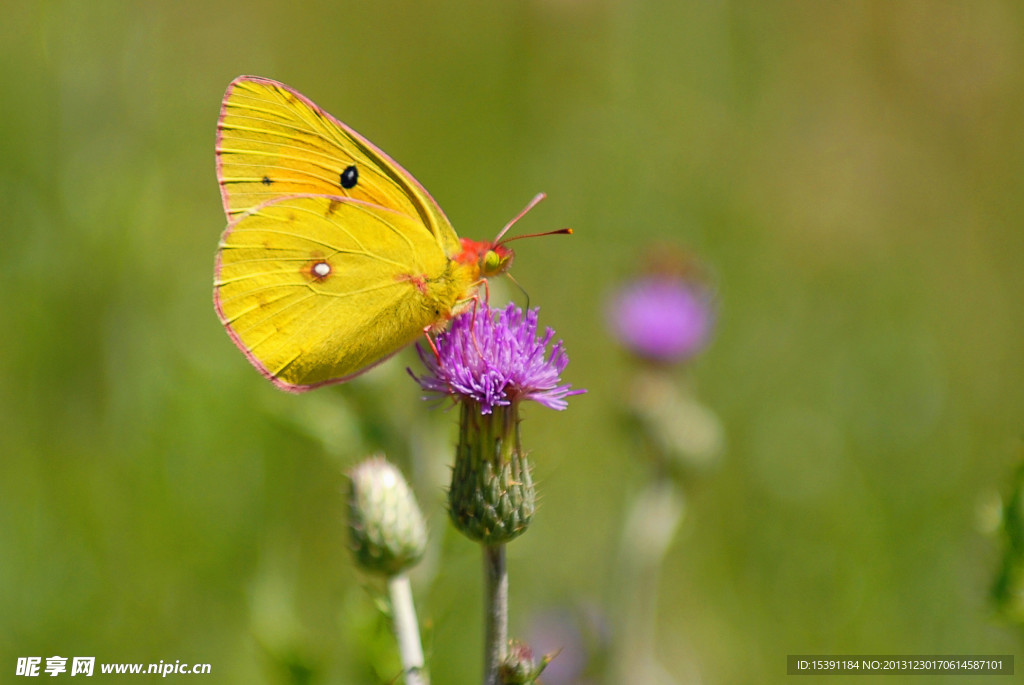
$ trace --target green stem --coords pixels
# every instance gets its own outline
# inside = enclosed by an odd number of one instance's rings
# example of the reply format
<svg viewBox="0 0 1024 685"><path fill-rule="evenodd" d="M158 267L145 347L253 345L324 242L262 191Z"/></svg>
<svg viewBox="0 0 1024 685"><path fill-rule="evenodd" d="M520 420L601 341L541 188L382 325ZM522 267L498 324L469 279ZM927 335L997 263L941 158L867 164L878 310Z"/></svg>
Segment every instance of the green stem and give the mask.
<svg viewBox="0 0 1024 685"><path fill-rule="evenodd" d="M508 634L508 579L505 558L505 544L483 545L485 585L484 610L485 616L485 652L484 685L500 685L499 674L500 666L507 656Z"/></svg>
<svg viewBox="0 0 1024 685"><path fill-rule="evenodd" d="M424 659L410 584L408 577L404 572L389 576L387 583L392 612L393 627L398 645L406 685L429 685L429 677L424 667Z"/></svg>
<svg viewBox="0 0 1024 685"><path fill-rule="evenodd" d="M619 550L617 581L615 585L619 590L619 604L616 623L619 627L619 634L610 656L610 683L657 682L662 679L654 651L655 633L658 603L658 583L661 569L666 553L684 515L684 495L668 476L654 478L634 501L625 524Z"/></svg>

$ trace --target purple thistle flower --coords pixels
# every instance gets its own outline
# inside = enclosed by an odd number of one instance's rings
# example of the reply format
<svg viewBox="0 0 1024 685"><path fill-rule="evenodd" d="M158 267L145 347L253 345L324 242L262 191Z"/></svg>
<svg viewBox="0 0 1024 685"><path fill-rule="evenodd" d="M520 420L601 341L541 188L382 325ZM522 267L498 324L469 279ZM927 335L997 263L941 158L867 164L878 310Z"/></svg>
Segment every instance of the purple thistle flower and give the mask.
<svg viewBox="0 0 1024 685"><path fill-rule="evenodd" d="M551 409L562 410L567 407L566 397L586 392L582 389L572 390L569 384L560 384L560 374L569 362L561 340L548 351L548 346L556 334L548 327L542 339L537 336L538 309L528 310L525 315L516 305L510 304L503 310L493 310L483 304L454 318L449 329L439 334L436 339L437 355L417 343L417 352L427 371L421 376L408 372L431 395L467 399L480 405L480 414L490 414L495 407L507 406L522 400L531 400Z"/></svg>
<svg viewBox="0 0 1024 685"><path fill-rule="evenodd" d="M703 349L709 339L714 320L712 303L706 291L700 286L680 277L668 275L651 275L632 281L619 290L612 299L608 312L609 326L622 345L638 356L659 362L672 363L692 357Z"/></svg>

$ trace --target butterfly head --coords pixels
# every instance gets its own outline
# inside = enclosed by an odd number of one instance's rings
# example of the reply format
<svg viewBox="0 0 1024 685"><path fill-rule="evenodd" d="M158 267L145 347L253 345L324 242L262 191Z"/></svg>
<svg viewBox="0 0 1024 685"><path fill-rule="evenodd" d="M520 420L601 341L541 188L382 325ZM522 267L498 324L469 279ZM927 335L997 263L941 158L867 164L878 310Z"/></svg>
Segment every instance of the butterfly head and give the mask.
<svg viewBox="0 0 1024 685"><path fill-rule="evenodd" d="M506 272L511 265L514 258L513 250L501 244L488 241L475 241L465 238L460 239L462 250L456 259L462 263L474 266L478 270L480 278L488 278L500 275Z"/></svg>
<svg viewBox="0 0 1024 685"><path fill-rule="evenodd" d="M508 271L514 258L514 251L506 245L510 242L522 238L558 234L571 234L573 230L566 228L546 232L504 237L511 227L525 214L546 196L542 193L535 196L521 212L501 230L495 240L479 242L464 238L460 239L461 251L455 258L458 262L474 266L477 270L480 278L487 278L503 274Z"/></svg>

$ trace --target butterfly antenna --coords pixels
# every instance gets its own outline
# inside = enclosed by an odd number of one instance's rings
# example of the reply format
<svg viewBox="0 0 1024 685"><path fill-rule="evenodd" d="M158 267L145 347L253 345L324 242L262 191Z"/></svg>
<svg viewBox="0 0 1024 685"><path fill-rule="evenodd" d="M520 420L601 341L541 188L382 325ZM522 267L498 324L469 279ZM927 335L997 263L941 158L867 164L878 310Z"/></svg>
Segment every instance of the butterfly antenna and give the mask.
<svg viewBox="0 0 1024 685"><path fill-rule="evenodd" d="M496 237L493 244L497 245L525 238L562 234L569 235L574 231L570 228L564 228L551 231L536 233L518 235L503 240L504 235L508 232L511 227L542 200L546 198L546 194L542 192L534 196L524 209L509 222L505 226Z"/></svg>
<svg viewBox="0 0 1024 685"><path fill-rule="evenodd" d="M496 244L500 243L502 238L514 224L546 197L545 193L541 192L534 196L529 202L513 219L509 221L499 233L493 242Z"/></svg>

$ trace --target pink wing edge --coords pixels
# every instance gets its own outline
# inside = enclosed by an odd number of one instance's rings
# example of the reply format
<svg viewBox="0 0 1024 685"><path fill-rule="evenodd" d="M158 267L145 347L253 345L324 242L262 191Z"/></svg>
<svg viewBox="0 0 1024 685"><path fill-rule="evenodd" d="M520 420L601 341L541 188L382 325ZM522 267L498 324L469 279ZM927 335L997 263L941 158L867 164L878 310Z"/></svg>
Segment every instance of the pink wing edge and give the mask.
<svg viewBox="0 0 1024 685"><path fill-rule="evenodd" d="M282 89L290 93L313 110L332 122L379 156L410 180L431 203L438 214L450 224L443 210L426 189L414 176L386 153L359 133L342 122L295 89L281 82L268 78L250 75L241 75L232 80L225 92L221 105L218 121L216 144L216 166L218 182L220 187L223 205L226 216L229 210L228 195L222 179L221 145L223 136L222 123L226 115L227 104L230 96L237 84L248 81Z"/></svg>
<svg viewBox="0 0 1024 685"><path fill-rule="evenodd" d="M391 358L407 346L401 348L356 372L342 377L329 379L313 384L291 384L279 378L264 365L242 341L226 317L221 306L219 289L214 285L213 302L217 316L232 341L259 373L281 390L297 394L303 393L320 387L343 383L359 376ZM306 197L320 198L329 196L310 194L297 194L270 200L259 205L252 210L231 221L222 234L221 242L226 238L237 224L248 215L270 205L292 199ZM334 199L346 203L359 204L394 211L371 203L337 195ZM218 248L215 260L214 283L219 280L221 268L221 252Z"/></svg>

